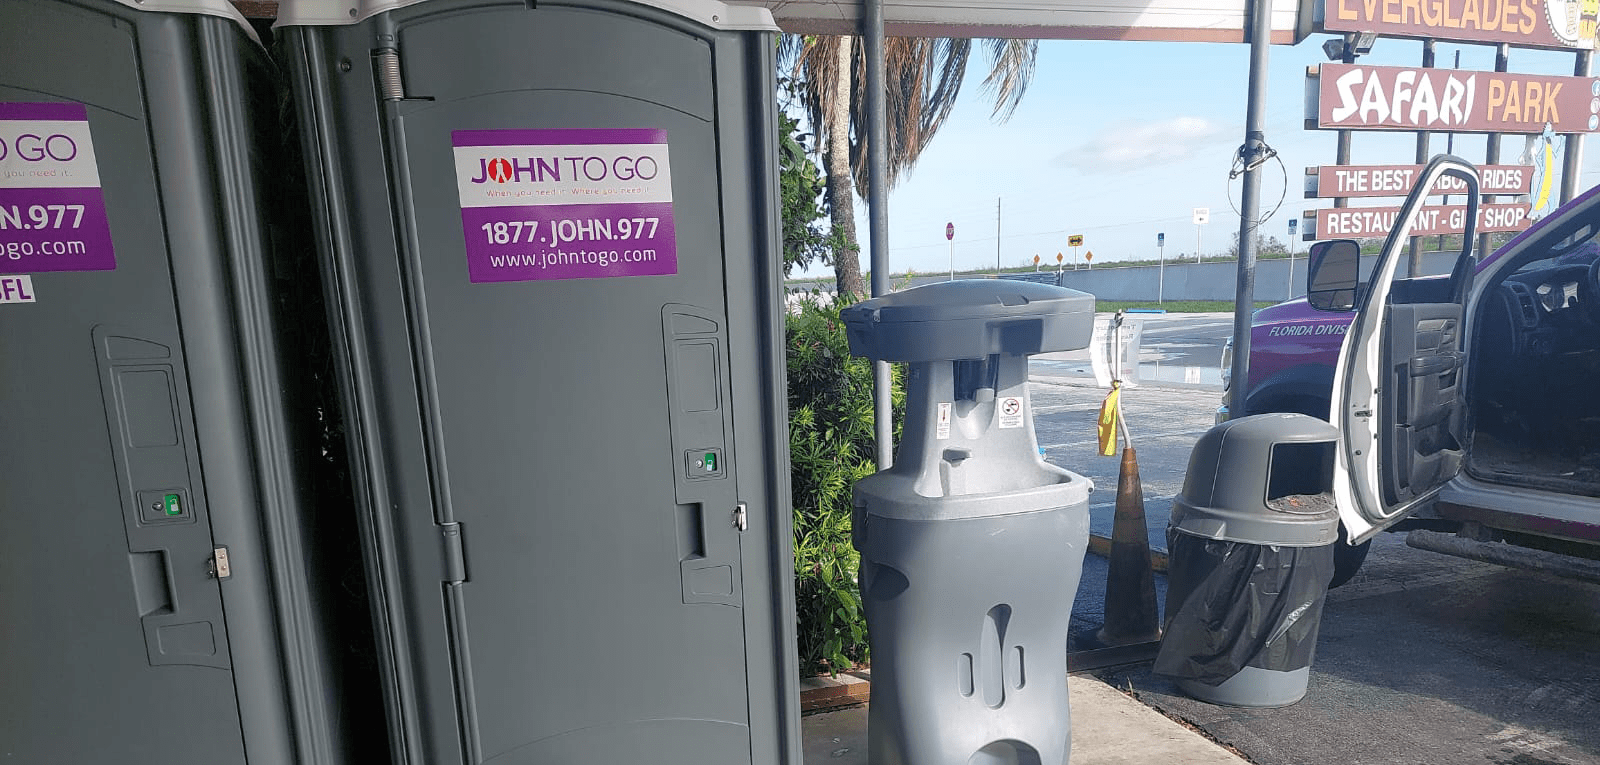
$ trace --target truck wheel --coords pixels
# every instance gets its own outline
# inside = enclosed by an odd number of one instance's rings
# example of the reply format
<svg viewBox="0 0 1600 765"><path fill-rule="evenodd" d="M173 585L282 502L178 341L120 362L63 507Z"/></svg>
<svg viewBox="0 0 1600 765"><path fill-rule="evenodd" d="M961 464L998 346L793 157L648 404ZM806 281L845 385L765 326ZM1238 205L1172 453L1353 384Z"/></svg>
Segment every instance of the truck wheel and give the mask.
<svg viewBox="0 0 1600 765"><path fill-rule="evenodd" d="M1329 589L1340 587L1354 577L1362 565L1370 550L1371 539L1358 545L1348 544L1345 528L1341 525L1339 531L1339 537L1334 547L1334 572L1329 584Z"/></svg>

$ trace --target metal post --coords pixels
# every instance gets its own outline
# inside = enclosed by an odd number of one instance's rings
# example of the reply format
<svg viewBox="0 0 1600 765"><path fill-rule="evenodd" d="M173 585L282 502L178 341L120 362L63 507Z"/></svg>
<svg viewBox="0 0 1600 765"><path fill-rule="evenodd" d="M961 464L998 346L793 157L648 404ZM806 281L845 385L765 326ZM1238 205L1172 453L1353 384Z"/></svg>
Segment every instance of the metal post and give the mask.
<svg viewBox="0 0 1600 765"><path fill-rule="evenodd" d="M1409 248L1409 272L1411 276L1420 276L1422 269L1422 236L1412 236L1408 244ZM1418 131L1416 145L1416 163L1424 166L1430 159L1430 134L1424 131ZM1435 41L1431 39L1423 40L1422 65L1424 69L1433 68L1435 61Z"/></svg>
<svg viewBox="0 0 1600 765"><path fill-rule="evenodd" d="M869 232L871 252L871 290L874 298L890 292L888 232L888 195L885 38L883 0L866 0L863 19L866 62L866 80L868 139ZM874 402L877 463L880 470L888 469L893 463L891 381L889 362L877 361L874 365Z"/></svg>
<svg viewBox="0 0 1600 765"><path fill-rule="evenodd" d="M1567 136L1564 158L1561 191L1561 203L1564 204L1570 201L1578 191L1579 176L1581 168L1585 137L1583 133L1574 133ZM1593 52L1585 50L1577 52L1574 73L1578 77L1588 77L1590 74Z"/></svg>
<svg viewBox="0 0 1600 765"><path fill-rule="evenodd" d="M1270 0L1253 0L1250 31L1250 54L1245 141L1239 152L1244 165L1239 236L1239 255L1233 336L1234 348L1229 408L1237 416L1244 412L1243 392L1248 389L1248 377L1255 280L1256 238L1260 204L1260 164L1266 159L1264 138L1270 37Z"/></svg>
<svg viewBox="0 0 1600 765"><path fill-rule="evenodd" d="M1336 153L1335 164L1339 166L1348 166L1351 160L1353 130L1347 129L1341 129L1336 132ZM1333 208L1343 208L1349 205L1349 197L1336 197L1333 201ZM1318 236L1322 236L1322 232L1316 232Z"/></svg>
<svg viewBox="0 0 1600 765"><path fill-rule="evenodd" d="M1295 239L1297 235L1291 228L1288 238L1289 256L1287 289L1286 300L1294 298L1295 286L1294 278L1295 250Z"/></svg>
<svg viewBox="0 0 1600 765"><path fill-rule="evenodd" d="M1339 166L1347 166L1351 162L1353 129L1341 129L1336 131L1336 153L1335 164ZM1349 64L1354 64L1356 57L1346 37L1347 42L1343 49L1340 63ZM1333 201L1333 208L1343 208L1349 205L1349 197L1336 197ZM1316 232L1319 237L1323 232Z"/></svg>
<svg viewBox="0 0 1600 765"><path fill-rule="evenodd" d="M1490 165L1499 164L1501 156L1501 144L1502 136L1498 133L1492 133L1487 136L1485 162ZM1510 44L1506 43L1497 44L1495 72L1508 72ZM1479 235L1476 251L1476 255L1479 259L1483 258L1489 251L1491 236L1488 232ZM1481 200L1486 203L1493 201L1497 201L1498 197L1485 195Z"/></svg>
<svg viewBox="0 0 1600 765"><path fill-rule="evenodd" d="M1158 244L1158 303L1164 303L1164 240Z"/></svg>
<svg viewBox="0 0 1600 765"><path fill-rule="evenodd" d="M949 245L949 257L950 263L949 276L949 280L953 281L953 237L947 237L947 241Z"/></svg>
<svg viewBox="0 0 1600 765"><path fill-rule="evenodd" d="M1454 139L1454 132L1448 132L1446 135L1447 140L1445 153L1454 156L1454 151L1453 147ZM1442 233L1438 237L1438 250L1442 252L1445 248L1446 235ZM1459 70L1460 66L1460 54L1461 52L1459 49L1455 51L1453 70ZM1449 195L1443 195L1441 204L1447 207L1450 203L1450 199ZM1469 243L1463 242L1463 246Z"/></svg>

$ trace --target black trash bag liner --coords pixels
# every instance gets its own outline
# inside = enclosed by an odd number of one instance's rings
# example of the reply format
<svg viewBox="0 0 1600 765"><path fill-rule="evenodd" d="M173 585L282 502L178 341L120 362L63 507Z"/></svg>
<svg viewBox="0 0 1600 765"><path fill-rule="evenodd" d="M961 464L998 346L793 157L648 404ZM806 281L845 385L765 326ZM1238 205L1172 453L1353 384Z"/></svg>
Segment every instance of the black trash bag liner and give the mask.
<svg viewBox="0 0 1600 765"><path fill-rule="evenodd" d="M1153 669L1157 674L1216 687L1247 667L1286 672L1311 665L1322 609L1334 565L1333 546L1303 547L1274 546L1200 538L1168 528L1169 565L1165 632Z"/></svg>

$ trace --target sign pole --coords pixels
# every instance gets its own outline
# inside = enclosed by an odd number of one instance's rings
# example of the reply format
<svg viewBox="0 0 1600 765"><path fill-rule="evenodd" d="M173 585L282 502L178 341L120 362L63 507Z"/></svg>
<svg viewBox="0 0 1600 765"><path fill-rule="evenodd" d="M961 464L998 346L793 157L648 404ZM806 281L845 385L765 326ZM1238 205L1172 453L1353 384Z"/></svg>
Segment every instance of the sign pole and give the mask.
<svg viewBox="0 0 1600 765"><path fill-rule="evenodd" d="M1501 133L1491 133L1486 140L1486 149L1485 164L1490 165L1495 165L1499 163L1501 154ZM1500 43L1496 48L1495 72L1508 72L1510 46L1506 43ZM1485 232L1480 234L1477 244L1477 254L1481 259L1489 252L1490 240L1490 234ZM1485 203L1500 201L1500 197L1485 195L1480 200Z"/></svg>
<svg viewBox="0 0 1600 765"><path fill-rule="evenodd" d="M1563 174L1562 172L1560 203L1564 204L1570 201L1579 189L1578 183L1584 147L1585 136L1582 132L1566 135ZM1588 50L1579 50L1575 56L1574 75L1587 78L1591 73L1593 52Z"/></svg>
<svg viewBox="0 0 1600 765"><path fill-rule="evenodd" d="M1419 236L1412 236L1407 244L1409 255L1409 274L1413 277L1422 275L1423 238ZM1419 130L1416 134L1416 164L1425 165L1429 160L1431 145L1430 132ZM1435 40L1426 38L1423 42L1421 66L1425 70L1435 68Z"/></svg>
<svg viewBox="0 0 1600 765"><path fill-rule="evenodd" d="M953 222L948 222L945 230L948 246L949 244L949 257L950 263L949 280L953 281L954 268L953 265L953 235L954 231Z"/></svg>
<svg viewBox="0 0 1600 765"><path fill-rule="evenodd" d="M1295 240L1297 233L1297 220L1291 217L1288 221L1289 255L1289 260L1287 290L1286 299L1293 299L1295 289L1294 286Z"/></svg>
<svg viewBox="0 0 1600 765"><path fill-rule="evenodd" d="M1235 345L1231 373L1234 382L1229 393L1229 409L1234 416L1243 415L1244 393L1248 388L1250 344L1254 302L1257 229L1259 224L1261 175L1259 167L1272 156L1264 138L1270 38L1270 0L1253 0L1251 7L1250 61L1247 94L1247 113L1244 141L1238 152L1243 165L1239 246L1233 332Z"/></svg>
<svg viewBox="0 0 1600 765"><path fill-rule="evenodd" d="M1164 232L1158 234L1158 303L1164 303Z"/></svg>

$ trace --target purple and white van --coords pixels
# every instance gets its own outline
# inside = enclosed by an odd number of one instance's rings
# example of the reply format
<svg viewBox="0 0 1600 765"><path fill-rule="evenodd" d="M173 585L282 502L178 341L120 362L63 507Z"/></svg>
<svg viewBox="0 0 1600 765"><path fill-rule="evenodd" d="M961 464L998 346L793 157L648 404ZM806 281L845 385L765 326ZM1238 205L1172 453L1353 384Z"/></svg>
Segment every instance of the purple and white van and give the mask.
<svg viewBox="0 0 1600 765"><path fill-rule="evenodd" d="M1408 530L1411 546L1600 581L1600 189L1589 190L1480 261L1471 250L1474 232L1469 229L1449 274L1408 278L1403 272L1407 242L1418 212L1440 178L1450 176L1468 182L1468 220L1476 220L1478 175L1472 165L1453 157L1438 157L1428 166L1403 207L1368 280L1360 279L1358 245L1348 240L1320 242L1311 249L1307 297L1257 311L1252 322L1250 371L1239 414L1295 411L1327 418L1342 430L1334 468L1334 488L1348 545L1340 545L1335 583L1352 577L1365 555L1365 542L1381 530Z"/></svg>

